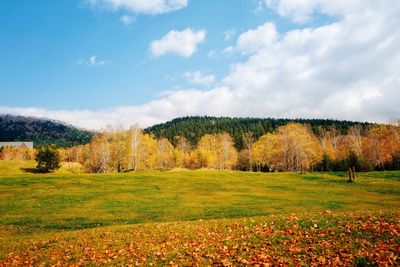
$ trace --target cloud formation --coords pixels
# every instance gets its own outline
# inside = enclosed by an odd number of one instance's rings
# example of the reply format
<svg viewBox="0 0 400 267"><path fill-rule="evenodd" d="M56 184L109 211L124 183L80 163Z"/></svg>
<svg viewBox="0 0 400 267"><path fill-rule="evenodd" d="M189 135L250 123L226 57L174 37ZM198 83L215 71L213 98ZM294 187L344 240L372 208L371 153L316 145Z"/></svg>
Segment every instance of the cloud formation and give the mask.
<svg viewBox="0 0 400 267"><path fill-rule="evenodd" d="M197 46L203 42L204 42L206 34L206 30L199 30L197 31L190 28L187 28L181 31L172 30L159 40L152 41L149 49L152 56L157 57L164 55L169 53L179 55L183 57L190 58L197 50Z"/></svg>
<svg viewBox="0 0 400 267"><path fill-rule="evenodd" d="M121 9L129 11L136 14L136 13L151 14L153 15L166 13L178 10L183 8L187 6L189 0L85 0L88 4L94 7L98 7L107 9L116 10Z"/></svg>
<svg viewBox="0 0 400 267"><path fill-rule="evenodd" d="M63 110L51 111L40 109L0 108L0 113L43 116L66 121L79 126L98 129L108 124L122 123L126 126L138 122L143 127L168 120L178 116L197 115L308 118L328 118L384 122L400 117L400 29L400 0L355 0L351 1L339 0L334 1L314 0L310 1L266 0L265 5L284 17L299 23L312 19L317 15L329 16L334 21L321 26L307 27L302 26L285 32L279 32L279 28L273 22L266 22L241 34L230 49L231 53L240 53L244 59L231 65L229 73L210 90L179 90L166 93L158 99L139 106L114 108L105 110L91 111L84 110L72 111ZM186 33L172 31L154 45L154 56L160 56L167 53L174 53L188 57L196 51L197 43L204 40L205 32L197 38L178 38L184 35L193 36L194 30L186 29Z"/></svg>
<svg viewBox="0 0 400 267"><path fill-rule="evenodd" d="M204 75L199 71L192 72L188 71L183 74L183 77L186 78L187 81L192 84L209 85L215 82L215 76L213 75Z"/></svg>
<svg viewBox="0 0 400 267"><path fill-rule="evenodd" d="M240 35L237 42L237 49L245 53L252 53L258 52L265 47L272 44L277 41L278 33L274 23L268 22L259 26L255 29L248 30Z"/></svg>
<svg viewBox="0 0 400 267"><path fill-rule="evenodd" d="M245 103L254 103L246 108L249 114L257 114L261 109L265 115L284 117L308 117L379 121L387 121L394 117L399 117L400 97L399 85L400 79L400 48L397 44L400 40L399 19L396 13L400 12L400 3L396 1L343 1L294 1L284 0L280 1L265 1L281 15L297 21L300 17L304 18L318 13L340 19L332 23L314 28L301 28L278 34L274 25L268 22L239 36L235 49L250 54L246 61L234 64L231 68L231 73L224 79L224 83Z"/></svg>

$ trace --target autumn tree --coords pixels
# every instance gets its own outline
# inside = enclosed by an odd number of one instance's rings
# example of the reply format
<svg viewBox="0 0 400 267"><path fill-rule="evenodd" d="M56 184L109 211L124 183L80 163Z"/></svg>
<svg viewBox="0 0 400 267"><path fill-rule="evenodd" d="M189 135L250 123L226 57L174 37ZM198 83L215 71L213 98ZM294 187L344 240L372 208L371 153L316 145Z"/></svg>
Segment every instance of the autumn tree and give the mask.
<svg viewBox="0 0 400 267"><path fill-rule="evenodd" d="M0 150L0 159L3 160L10 160L21 161L30 160L34 159L35 154L35 150L27 147L12 147L8 146L6 147L1 147Z"/></svg>
<svg viewBox="0 0 400 267"><path fill-rule="evenodd" d="M75 146L68 148L60 149L60 153L61 155L62 161L69 162L81 162L83 157L84 145L77 145L79 146Z"/></svg>
<svg viewBox="0 0 400 267"><path fill-rule="evenodd" d="M166 140L165 138L157 140L156 151L155 150L156 159L156 165L157 169L165 170L166 169L170 169L174 167L175 167L174 151L174 147L173 146L167 139Z"/></svg>
<svg viewBox="0 0 400 267"><path fill-rule="evenodd" d="M93 138L91 143L84 146L83 151L83 156L81 162L85 170L89 172L98 173L108 172L112 170L111 153L110 148L111 136L109 132L104 130L98 134Z"/></svg>
<svg viewBox="0 0 400 267"><path fill-rule="evenodd" d="M237 163L238 155L237 151L234 146L234 142L231 136L227 133L217 134L217 159L218 169L221 170L229 170L233 169L236 165Z"/></svg>
<svg viewBox="0 0 400 267"><path fill-rule="evenodd" d="M223 170L227 169L229 170L234 168L237 163L238 154L236 149L235 149L233 141L229 134L224 133L222 134L208 134L203 136L198 143L196 150L198 150L193 154L197 156L198 166L205 168L209 168Z"/></svg>
<svg viewBox="0 0 400 267"><path fill-rule="evenodd" d="M191 157L190 155L192 150L192 146L186 138L181 136L177 136L176 138L175 136L176 143L174 151L174 157L176 166L182 168L193 168L192 164L191 163Z"/></svg>
<svg viewBox="0 0 400 267"><path fill-rule="evenodd" d="M242 136L243 145L243 149L240 154L241 156L240 155L241 160L240 161L245 168L246 169L251 171L253 168L253 150L252 150L254 142L256 141L252 132L251 131L246 133Z"/></svg>
<svg viewBox="0 0 400 267"><path fill-rule="evenodd" d="M371 164L372 167L382 170L385 168L385 164L392 161L393 157L396 153L397 148L398 144L396 142L397 140L396 131L393 130L393 126L389 125L378 125L371 128L368 132L363 139L363 158L365 158L367 162Z"/></svg>
<svg viewBox="0 0 400 267"><path fill-rule="evenodd" d="M119 172L123 171L128 169L129 165L129 135L127 131L124 131L121 127L118 129L112 130L108 133L110 136L110 145L109 143L110 149L110 158L112 170Z"/></svg>
<svg viewBox="0 0 400 267"><path fill-rule="evenodd" d="M139 128L137 124L131 126L129 130L131 141L131 168L135 171L139 170L138 169L138 164L140 153L140 146L143 138L143 134L141 129Z"/></svg>
<svg viewBox="0 0 400 267"><path fill-rule="evenodd" d="M255 165L257 170L260 171L265 165L269 171L280 171L285 170L285 166L283 158L284 157L283 152L283 143L281 137L277 134L268 133L260 137L258 141L255 142L252 146L252 159Z"/></svg>
<svg viewBox="0 0 400 267"><path fill-rule="evenodd" d="M318 138L311 130L309 126L296 123L290 123L278 128L276 132L264 134L257 141L250 132L242 135L242 143L244 148L239 154L235 147L234 141L228 133L208 134L202 136L194 150L187 138L179 136L174 138L175 148L166 138L155 139L153 135L147 134L136 125L125 131L122 127L116 128L108 127L97 134L89 144L61 150L62 160L81 163L87 172L117 172L129 170L137 171L142 170L167 169L178 167L191 169L206 168L222 170L238 169L243 170L294 171L313 170L315 166L324 171L330 170L345 171L349 167L359 170L379 169L377 170L400 168L400 125L374 125L369 130L365 127L355 126L350 127L347 133L333 126L317 128ZM1 159L29 159L30 152L9 148L2 148L0 155Z"/></svg>
<svg viewBox="0 0 400 267"><path fill-rule="evenodd" d="M304 125L299 124L295 123L289 123L288 125L282 126L278 128L278 133L280 137L282 143L284 168L287 171L294 171L313 170L314 165L321 161L322 157L322 152L321 147L319 141L315 135Z"/></svg>
<svg viewBox="0 0 400 267"><path fill-rule="evenodd" d="M152 135L146 134L144 134L140 137L142 138L137 149L138 149L137 168L137 170L152 170L156 168L156 158L157 140L154 139Z"/></svg>

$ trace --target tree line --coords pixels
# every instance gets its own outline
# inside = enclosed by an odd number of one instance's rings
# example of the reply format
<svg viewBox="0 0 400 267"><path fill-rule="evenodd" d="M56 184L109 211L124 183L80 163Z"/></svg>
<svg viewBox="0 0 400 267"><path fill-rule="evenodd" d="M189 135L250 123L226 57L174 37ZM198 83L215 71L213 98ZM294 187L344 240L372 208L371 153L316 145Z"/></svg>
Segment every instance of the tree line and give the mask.
<svg viewBox="0 0 400 267"><path fill-rule="evenodd" d="M271 133L275 131L280 127L292 123L308 124L314 134L318 135L334 126L337 132L343 134L347 133L350 127L355 126L360 126L363 131L374 124L363 122L344 121L327 119L285 119L263 118L238 118L222 117L200 116L189 117L177 118L167 122L144 129L145 133L153 134L157 139L166 138L174 145L176 145L176 136L180 136L184 137L190 142L192 146L196 146L201 137L207 134L227 133L234 139L235 147L241 151L244 147L243 135L250 132L252 133L253 137L257 139L267 133Z"/></svg>
<svg viewBox="0 0 400 267"><path fill-rule="evenodd" d="M234 139L227 133L204 134L194 146L185 136L174 136L174 145L166 138L157 138L153 135L145 132L137 126L132 126L129 130L117 129L109 127L96 135L91 143L60 150L63 161L79 162L87 172L114 172L156 170L167 170L175 168L196 169L203 168L221 170L274 171L345 171L350 167L354 167L357 171L390 170L400 169L400 124L386 125L373 125L367 128L359 125L350 126L347 133L343 133L334 126L321 130L318 135L313 132L310 125L295 123L289 123L277 128L275 132L268 133L256 138L252 132L242 134L243 149L237 150Z"/></svg>
<svg viewBox="0 0 400 267"><path fill-rule="evenodd" d="M127 130L109 127L99 132L88 144L59 149L62 161L80 163L86 172L95 173L155 170L167 170L175 168L196 169L206 168L220 170L267 171L347 171L350 166L357 171L388 170L400 170L400 124L372 125L365 127L358 125L353 125L344 133L334 125L320 130L317 135L309 124L289 123L279 127L275 131L261 135L258 139L251 131L241 135L243 149L237 149L235 141L228 132L204 134L194 146L185 136L175 136L173 144L166 138L156 138L153 134L147 133L136 125ZM35 158L36 153L34 149L5 147L0 149L0 159L7 160L30 160Z"/></svg>

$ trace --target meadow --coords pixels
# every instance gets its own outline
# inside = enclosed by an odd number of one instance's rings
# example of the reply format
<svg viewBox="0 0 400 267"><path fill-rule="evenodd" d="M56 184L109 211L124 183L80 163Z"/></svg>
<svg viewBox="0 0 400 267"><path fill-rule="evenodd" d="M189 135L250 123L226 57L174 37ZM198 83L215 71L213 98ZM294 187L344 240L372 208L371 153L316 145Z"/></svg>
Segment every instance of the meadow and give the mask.
<svg viewBox="0 0 400 267"><path fill-rule="evenodd" d="M357 173L356 183L347 183L347 173L260 173L204 170L188 171L182 170L159 172L100 174L83 174L74 166L65 166L53 174L35 174L30 172L34 162L0 161L0 262L7 264L33 265L45 262L55 264L133 264L206 264L254 264L250 254L268 245L274 252L274 262L311 264L320 260L321 255L332 264L335 260L349 259L340 263L354 263L355 258L360 261L373 259L377 262L383 258L387 262L398 263L399 245L400 172L379 172ZM289 228L292 232L289 236L303 237L295 245L308 240L315 234L315 242L319 243L320 231L333 238L331 245L340 244L347 238L350 245L354 243L350 250L342 252L351 256L338 257L331 248L332 256L323 249L314 252L317 257L296 258L304 253L304 243L293 256L283 250L291 239L284 234ZM389 242L379 255L368 254L370 250L380 251L375 247L382 242ZM353 227L346 228L347 224L353 225L357 231L353 233ZM339 234L350 230L346 237ZM372 245L363 247L361 241ZM296 261L285 261L285 255L291 259ZM242 248L251 245L247 251Z"/></svg>

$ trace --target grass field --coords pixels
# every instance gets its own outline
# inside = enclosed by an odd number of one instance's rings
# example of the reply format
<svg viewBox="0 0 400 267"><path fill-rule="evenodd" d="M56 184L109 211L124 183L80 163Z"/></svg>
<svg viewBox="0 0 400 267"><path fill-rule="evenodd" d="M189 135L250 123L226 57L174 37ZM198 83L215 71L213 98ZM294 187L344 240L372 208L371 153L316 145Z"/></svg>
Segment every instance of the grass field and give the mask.
<svg viewBox="0 0 400 267"><path fill-rule="evenodd" d="M250 259L245 251L230 253L222 251L238 240L258 246L276 243L281 250L285 247L282 238L274 239L260 238L257 229L266 223L281 225L278 231L287 231L287 223L302 233L312 236L313 226L317 225L318 230L325 229L328 236L334 232L346 230L346 223L377 223L375 230L385 228L385 224L394 225L394 229L387 229L386 236L379 236L374 230L364 233L353 233L358 241L347 253L352 256L349 260L371 257L377 262L381 258L360 253L359 239L375 245L366 248L373 249L381 241L388 242L385 257L395 263L400 252L399 245L400 172L381 172L359 173L355 183L346 183L346 173L322 174L224 172L207 170L109 174L80 174L75 166L68 166L53 174L35 174L27 172L34 162L14 162L0 161L0 256L4 264L25 264L34 257L34 264L41 262L79 263L82 258L88 263L93 258L92 264L126 264L130 260L127 245L134 244L138 264L165 264L171 261L183 264L199 263L203 264L234 263L238 257L246 261ZM211 255L217 250L227 257L206 258L208 248L203 249L197 254L189 248L180 247L191 242L207 242L207 233L215 233L217 242L209 247ZM236 241L231 244L224 239L230 237L227 229L233 225L240 225L240 231L230 234ZM80 245L68 251L68 245L72 240ZM275 261L287 254L275 250ZM170 242L175 248L160 247L163 241ZM252 234L243 238L243 227L247 227ZM306 264L317 261L304 258ZM115 254L104 257L107 250ZM62 254L55 256L55 249ZM191 252L181 255L182 250ZM355 224L356 229L363 224ZM199 237L198 232L206 236ZM240 261L235 264L246 264Z"/></svg>

